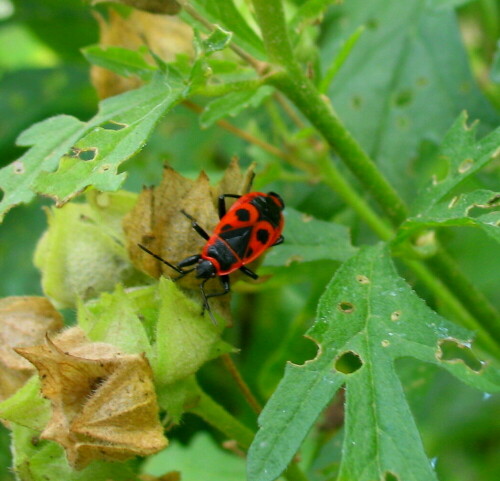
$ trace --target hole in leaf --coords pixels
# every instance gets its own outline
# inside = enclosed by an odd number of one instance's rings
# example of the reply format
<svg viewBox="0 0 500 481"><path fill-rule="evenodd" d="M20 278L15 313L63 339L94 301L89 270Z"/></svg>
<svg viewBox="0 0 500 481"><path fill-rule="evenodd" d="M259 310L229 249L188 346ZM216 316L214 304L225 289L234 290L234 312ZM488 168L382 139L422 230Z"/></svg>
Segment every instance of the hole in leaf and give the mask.
<svg viewBox="0 0 500 481"><path fill-rule="evenodd" d="M367 277L363 275L358 275L357 274L356 279L360 284L368 284L370 283L370 279Z"/></svg>
<svg viewBox="0 0 500 481"><path fill-rule="evenodd" d="M95 148L90 148L88 149L83 149L79 151L78 156L79 159L85 161L89 161L94 160L97 155L97 149Z"/></svg>
<svg viewBox="0 0 500 481"><path fill-rule="evenodd" d="M382 347L388 347L390 345L390 341L388 340L382 340L381 343Z"/></svg>
<svg viewBox="0 0 500 481"><path fill-rule="evenodd" d="M474 163L473 159L469 158L467 158L460 164L458 168L458 172L462 174L466 172L471 168Z"/></svg>
<svg viewBox="0 0 500 481"><path fill-rule="evenodd" d="M400 319L402 312L403 311L397 310L399 311L394 311L391 315L391 320L394 321L398 321Z"/></svg>
<svg viewBox="0 0 500 481"><path fill-rule="evenodd" d="M352 97L352 105L354 109L358 110L361 108L362 104L362 98L359 96L356 95Z"/></svg>
<svg viewBox="0 0 500 481"><path fill-rule="evenodd" d="M482 364L469 347L456 341L456 340L447 339L439 342L439 351L437 356L439 360L453 363L462 362L473 371L477 372L481 370Z"/></svg>
<svg viewBox="0 0 500 481"><path fill-rule="evenodd" d="M335 368L336 370L345 374L351 374L355 372L362 367L363 363L359 355L352 351L347 351L342 354L336 359L335 364Z"/></svg>
<svg viewBox="0 0 500 481"><path fill-rule="evenodd" d="M11 165L13 166L14 174L21 174L25 173L25 167L23 162L19 160L17 160Z"/></svg>
<svg viewBox="0 0 500 481"><path fill-rule="evenodd" d="M410 90L404 90L396 94L395 101L395 105L402 107L408 105L412 102L413 98L413 92Z"/></svg>
<svg viewBox="0 0 500 481"><path fill-rule="evenodd" d="M387 471L385 474L384 481L400 481L400 478L395 474L391 472Z"/></svg>
<svg viewBox="0 0 500 481"><path fill-rule="evenodd" d="M354 306L352 303L343 301L338 304L338 309L343 312L346 313L350 313L354 311Z"/></svg>
<svg viewBox="0 0 500 481"><path fill-rule="evenodd" d="M108 130L118 131L128 127L128 125L121 123L120 123L113 121L109 121L102 124L101 123L101 128Z"/></svg>

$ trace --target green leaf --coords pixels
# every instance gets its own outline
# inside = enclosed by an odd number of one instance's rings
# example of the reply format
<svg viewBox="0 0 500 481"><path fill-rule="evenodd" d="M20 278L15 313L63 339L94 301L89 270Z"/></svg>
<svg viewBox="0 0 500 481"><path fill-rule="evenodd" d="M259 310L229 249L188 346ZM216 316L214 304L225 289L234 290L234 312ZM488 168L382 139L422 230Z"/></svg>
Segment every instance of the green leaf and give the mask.
<svg viewBox="0 0 500 481"><path fill-rule="evenodd" d="M233 35L232 32L224 30L224 29L217 25L216 27L205 40L202 41L203 50L206 55L225 49L231 41Z"/></svg>
<svg viewBox="0 0 500 481"><path fill-rule="evenodd" d="M316 323L306 334L319 345L318 356L302 366L288 365L283 379L259 419L260 429L249 451L248 476L250 481L268 481L276 479L289 463L316 419L341 384L346 386L346 415L343 454L338 481L365 481L395 479L421 481L437 480L427 458L394 365L396 359L409 356L442 367L467 384L491 392L500 391L500 371L478 360L470 348L471 333L446 321L430 309L397 274L385 245L364 249L343 264L327 288L319 303Z"/></svg>
<svg viewBox="0 0 500 481"><path fill-rule="evenodd" d="M77 141L83 128L84 124L74 117L60 115L35 124L21 134L16 142L21 146L34 146L20 158L11 164L4 167L0 170L0 188L5 192L0 203L0 221L9 209L20 203L28 203L34 198L35 194L33 187L34 182L45 172L53 171L58 166L59 160L69 149L73 143Z"/></svg>
<svg viewBox="0 0 500 481"><path fill-rule="evenodd" d="M33 146L20 159L0 170L0 187L5 193L0 205L0 216L16 204L31 201L36 192L53 198L61 205L91 185L101 191L113 191L118 189L125 179L126 173L118 173L118 167L142 148L159 119L171 108L183 98L184 85L172 71L162 75L157 74L150 83L138 89L101 101L99 113L88 122L84 123L73 117L65 116L58 116L36 124L19 136L18 143L23 146Z"/></svg>
<svg viewBox="0 0 500 481"><path fill-rule="evenodd" d="M148 458L142 468L142 472L159 477L171 471L180 471L182 475L182 481L228 481L241 480L245 478L245 460L221 449L211 436L206 433L197 433L190 441L189 445L185 446L177 441L173 441L168 448L159 453ZM192 462L195 459L204 459L203 463Z"/></svg>
<svg viewBox="0 0 500 481"><path fill-rule="evenodd" d="M467 113L462 113L447 133L435 159L446 163L444 176L436 174L431 184L427 186L417 198L412 208L413 213L422 214L439 202L457 186L462 181L486 166L490 162L500 157L500 127L479 141L476 140L477 123L467 127Z"/></svg>
<svg viewBox="0 0 500 481"><path fill-rule="evenodd" d="M278 266L289 265L293 262L310 262L320 260L333 260L344 261L356 253L356 248L352 246L348 227L337 224L315 219L292 208L286 208L285 215L284 243L272 249L266 254L265 266Z"/></svg>
<svg viewBox="0 0 500 481"><path fill-rule="evenodd" d="M500 242L500 213L498 210L500 194L490 191L482 190L478 190L473 192L457 195L450 200L442 201L434 205L417 216L407 219L400 227L396 241L399 242L406 239L417 230L439 227L454 226L476 226L481 228L494 239ZM491 209L497 209L491 213L487 211Z"/></svg>
<svg viewBox="0 0 500 481"><path fill-rule="evenodd" d="M14 424L12 430L14 470L19 480L28 481L107 481L111 479L115 481L129 481L137 478L132 468L133 463L112 463L101 461L95 461L83 470L75 471L68 465L63 447L54 442L38 439L39 432Z"/></svg>
<svg viewBox="0 0 500 481"><path fill-rule="evenodd" d="M367 28L328 89L332 103L347 128L376 162L389 181L410 202L430 169L425 150L426 146L435 147L462 110L467 110L471 118L480 118L483 134L498 125L499 117L480 91L470 71L469 61L461 39L455 12L450 8L434 7L432 3L421 0L394 1L390 0L351 0L336 6L322 28L321 40L322 46L321 54L323 65L328 66L340 47L361 24Z"/></svg>
<svg viewBox="0 0 500 481"><path fill-rule="evenodd" d="M228 116L235 116L244 110L250 107L256 108L260 103L272 93L273 89L267 86L263 86L255 90L243 90L230 93L208 103L200 116L200 124L202 128L208 128L221 118Z"/></svg>
<svg viewBox="0 0 500 481"><path fill-rule="evenodd" d="M473 192L458 194L450 198L460 183L483 168L490 162L498 158L500 154L500 127L479 141L475 140L477 124L468 127L466 123L467 116L463 112L446 135L440 148L435 158L435 165L443 172L435 174L433 180L417 197L412 208L412 216L401 225L395 242L400 242L406 239L420 229L427 229L442 226L479 226L489 235L495 239L500 239L499 227L500 215L497 211L487 212L491 209L498 209L498 193L485 190L478 190Z"/></svg>
<svg viewBox="0 0 500 481"><path fill-rule="evenodd" d="M144 58L148 51L143 47L137 50L132 50L113 46L103 47L98 45L94 45L82 49L82 53L89 62L95 65L105 68L125 77L136 76L145 81L150 80L154 72L159 69L155 66L150 64Z"/></svg>

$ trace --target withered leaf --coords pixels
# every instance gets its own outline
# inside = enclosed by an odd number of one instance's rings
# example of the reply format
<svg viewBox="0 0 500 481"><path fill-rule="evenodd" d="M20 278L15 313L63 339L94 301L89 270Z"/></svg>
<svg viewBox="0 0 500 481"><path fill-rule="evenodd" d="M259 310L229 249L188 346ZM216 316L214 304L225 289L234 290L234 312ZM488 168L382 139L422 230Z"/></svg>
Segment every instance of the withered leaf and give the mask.
<svg viewBox="0 0 500 481"><path fill-rule="evenodd" d="M150 367L144 356L123 354L111 344L89 342L81 329L75 327L64 332L53 340L47 339L45 345L27 348L18 348L17 352L26 358L38 369L42 382L42 394L52 402L52 417L40 437L56 441L64 447L70 464L76 469L82 469L93 460L122 461L138 455L143 456L154 453L164 448L167 442L158 418L158 409Z"/></svg>
<svg viewBox="0 0 500 481"><path fill-rule="evenodd" d="M25 359L18 355L13 348L20 346L29 346L36 345L42 342L47 332L53 332L63 327L63 320L61 315L53 306L47 298L41 297L14 296L0 299L0 400L6 399L21 387L34 372L33 366Z"/></svg>

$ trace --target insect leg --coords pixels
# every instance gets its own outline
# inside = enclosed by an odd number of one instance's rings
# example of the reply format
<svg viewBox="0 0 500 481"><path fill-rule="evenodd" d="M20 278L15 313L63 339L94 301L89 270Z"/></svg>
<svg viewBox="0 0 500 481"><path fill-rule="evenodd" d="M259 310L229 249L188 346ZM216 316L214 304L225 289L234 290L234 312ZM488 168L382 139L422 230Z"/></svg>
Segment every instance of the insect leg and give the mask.
<svg viewBox="0 0 500 481"><path fill-rule="evenodd" d="M200 226L194 218L183 210L180 211L187 217L187 218L191 220L191 225L194 230L202 237L207 240L210 238L210 237L206 231Z"/></svg>
<svg viewBox="0 0 500 481"><path fill-rule="evenodd" d="M210 278L205 279L200 285L200 288L203 299L203 312L206 308L211 318L212 322L216 325L217 323L214 317L209 304L208 299L212 297L221 296L227 294L230 290L230 280L229 275L223 275L219 277L219 278L224 290L221 292L219 292L208 294L205 293L204 286L205 284Z"/></svg>
<svg viewBox="0 0 500 481"><path fill-rule="evenodd" d="M186 258L177 264L177 267L181 268L195 264L200 259L201 255L197 254L198 255L193 255Z"/></svg>
<svg viewBox="0 0 500 481"><path fill-rule="evenodd" d="M235 198L237 199L241 197L241 195L233 194L223 194L218 197L218 209L219 219L220 219L225 216L226 212L225 198L228 197Z"/></svg>
<svg viewBox="0 0 500 481"><path fill-rule="evenodd" d="M284 240L284 236L281 235L274 243L273 246L275 246L283 243L285 239Z"/></svg>
<svg viewBox="0 0 500 481"><path fill-rule="evenodd" d="M245 274L253 279L258 279L259 277L258 275L251 270L245 266L242 266L238 269L241 271Z"/></svg>

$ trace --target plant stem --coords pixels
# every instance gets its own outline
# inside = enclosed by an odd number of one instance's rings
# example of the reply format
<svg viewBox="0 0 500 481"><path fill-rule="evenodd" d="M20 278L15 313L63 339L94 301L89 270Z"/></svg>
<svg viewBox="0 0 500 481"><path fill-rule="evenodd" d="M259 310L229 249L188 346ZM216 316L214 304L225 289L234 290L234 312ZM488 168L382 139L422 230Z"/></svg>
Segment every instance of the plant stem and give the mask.
<svg viewBox="0 0 500 481"><path fill-rule="evenodd" d="M196 407L190 409L189 411L199 416L208 423L231 439L236 440L241 447L247 450L252 442L254 434L250 429L242 424L222 407L204 392L200 388L199 393L199 401ZM289 481L309 481L296 462L292 461L283 475Z"/></svg>
<svg viewBox="0 0 500 481"><path fill-rule="evenodd" d="M483 326L497 342L500 342L500 316L498 312L482 292L478 290L460 270L454 259L445 251L442 248L428 263L429 267L434 273L439 275L467 306L470 312L480 320Z"/></svg>
<svg viewBox="0 0 500 481"><path fill-rule="evenodd" d="M245 426L230 414L220 405L200 389L200 394L199 402L196 407L190 409L191 412L199 416L211 425L231 439L236 440L241 447L247 450L253 440L254 434L249 428Z"/></svg>
<svg viewBox="0 0 500 481"><path fill-rule="evenodd" d="M242 377L232 359L230 354L226 354L222 355L221 359L226 369L230 374L233 378L246 400L257 415L262 411L262 407Z"/></svg>

